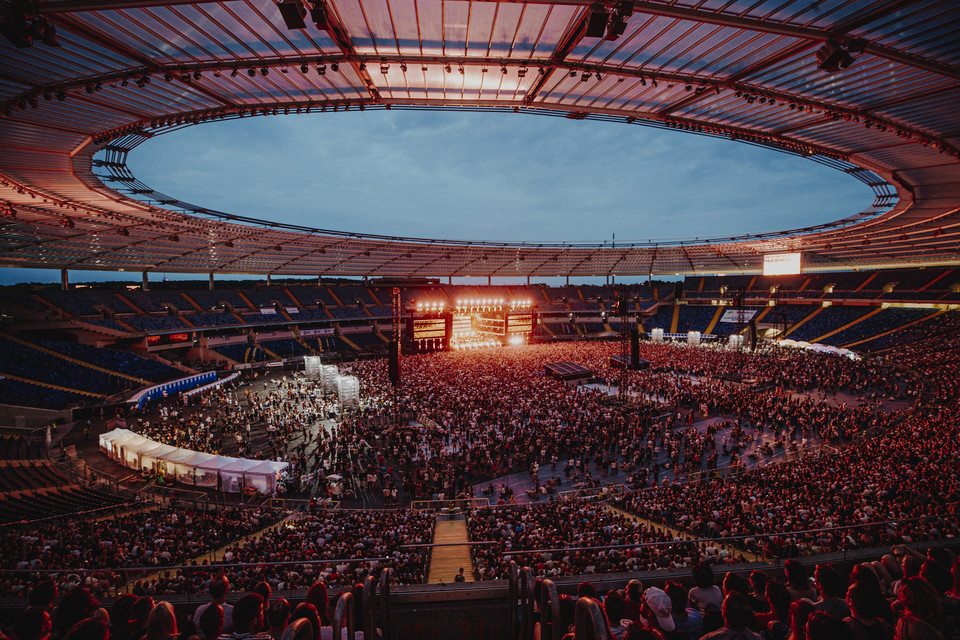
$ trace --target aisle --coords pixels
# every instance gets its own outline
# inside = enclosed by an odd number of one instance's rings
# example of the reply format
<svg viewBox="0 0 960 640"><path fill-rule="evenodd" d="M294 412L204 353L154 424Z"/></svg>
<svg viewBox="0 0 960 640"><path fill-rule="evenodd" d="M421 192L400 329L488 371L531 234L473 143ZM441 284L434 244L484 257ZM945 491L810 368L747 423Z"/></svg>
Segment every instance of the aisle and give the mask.
<svg viewBox="0 0 960 640"><path fill-rule="evenodd" d="M472 563L469 551L468 541L466 522L462 517L451 520L438 520L436 525L433 543L455 545L455 546L432 547L428 583L447 583L454 582L460 568L464 568L464 576L466 581L473 581Z"/></svg>

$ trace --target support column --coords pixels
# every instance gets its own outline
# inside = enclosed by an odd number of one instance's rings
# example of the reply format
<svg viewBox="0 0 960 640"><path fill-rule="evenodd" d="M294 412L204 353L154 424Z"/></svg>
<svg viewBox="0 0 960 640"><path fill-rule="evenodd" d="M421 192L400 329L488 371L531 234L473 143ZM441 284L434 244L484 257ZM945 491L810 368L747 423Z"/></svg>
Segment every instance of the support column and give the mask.
<svg viewBox="0 0 960 640"><path fill-rule="evenodd" d="M318 286L322 285L322 275L318 275L317 278L317 284Z"/></svg>
<svg viewBox="0 0 960 640"><path fill-rule="evenodd" d="M210 271L209 276L209 280L208 289L212 291L213 289L214 291L214 273Z"/></svg>
<svg viewBox="0 0 960 640"><path fill-rule="evenodd" d="M271 286L272 286L271 274L267 272L266 277L266 282L268 287Z"/></svg>
<svg viewBox="0 0 960 640"><path fill-rule="evenodd" d="M492 276L489 276L488 274L488 286L491 286L492 284Z"/></svg>
<svg viewBox="0 0 960 640"><path fill-rule="evenodd" d="M448 285L452 285L452 276L448 276Z"/></svg>
<svg viewBox="0 0 960 640"><path fill-rule="evenodd" d="M566 278L566 286L569 286L569 275L567 275Z"/></svg>
<svg viewBox="0 0 960 640"><path fill-rule="evenodd" d="M148 272L144 271L143 273L142 271L142 290L145 291L149 291Z"/></svg>
<svg viewBox="0 0 960 640"><path fill-rule="evenodd" d="M61 290L67 290L69 286L68 269L61 269Z"/></svg>
<svg viewBox="0 0 960 640"><path fill-rule="evenodd" d="M526 278L526 282L527 286L530 286L530 278L529 274Z"/></svg>

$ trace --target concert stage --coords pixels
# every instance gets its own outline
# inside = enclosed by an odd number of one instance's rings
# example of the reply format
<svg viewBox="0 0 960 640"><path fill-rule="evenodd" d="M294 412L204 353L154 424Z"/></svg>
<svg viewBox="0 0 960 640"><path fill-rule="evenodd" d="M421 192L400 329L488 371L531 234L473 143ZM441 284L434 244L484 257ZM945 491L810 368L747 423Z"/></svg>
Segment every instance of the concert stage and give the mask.
<svg viewBox="0 0 960 640"><path fill-rule="evenodd" d="M559 380L570 381L594 378L594 373L588 369L571 362L557 362L544 365L544 373Z"/></svg>

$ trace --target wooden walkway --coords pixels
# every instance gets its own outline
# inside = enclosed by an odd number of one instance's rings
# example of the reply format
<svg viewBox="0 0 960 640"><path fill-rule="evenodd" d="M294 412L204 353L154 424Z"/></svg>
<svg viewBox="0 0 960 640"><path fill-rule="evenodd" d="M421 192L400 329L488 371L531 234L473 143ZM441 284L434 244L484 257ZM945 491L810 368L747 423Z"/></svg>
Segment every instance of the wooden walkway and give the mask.
<svg viewBox="0 0 960 640"><path fill-rule="evenodd" d="M472 563L469 551L466 522L463 518L453 520L441 520L437 522L433 542L435 544L446 544L452 546L440 546L432 548L428 583L447 583L454 582L460 568L464 568L464 576L466 581L473 581Z"/></svg>

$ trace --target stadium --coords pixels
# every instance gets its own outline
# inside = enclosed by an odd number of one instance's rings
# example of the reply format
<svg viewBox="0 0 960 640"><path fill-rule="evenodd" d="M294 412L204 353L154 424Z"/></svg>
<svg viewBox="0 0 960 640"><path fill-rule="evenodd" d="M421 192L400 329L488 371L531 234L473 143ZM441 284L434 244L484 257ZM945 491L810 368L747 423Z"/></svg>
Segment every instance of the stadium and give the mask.
<svg viewBox="0 0 960 640"><path fill-rule="evenodd" d="M358 0L3 0L0 4L0 266L59 273L59 285L22 284L0 288L0 633L19 640L182 638L422 638L455 634L476 639L591 638L960 638L960 567L957 561L960 251L960 70L957 8L943 0L800 2ZM780 231L609 243L444 240L414 228L404 235L362 233L220 211L155 190L131 172L127 155L159 135L226 120L388 111L516 114L660 129L735 142L817 163L870 187L873 201L839 219ZM70 282L77 271L134 274L134 282ZM195 280L162 281L160 273L194 274Z"/></svg>

